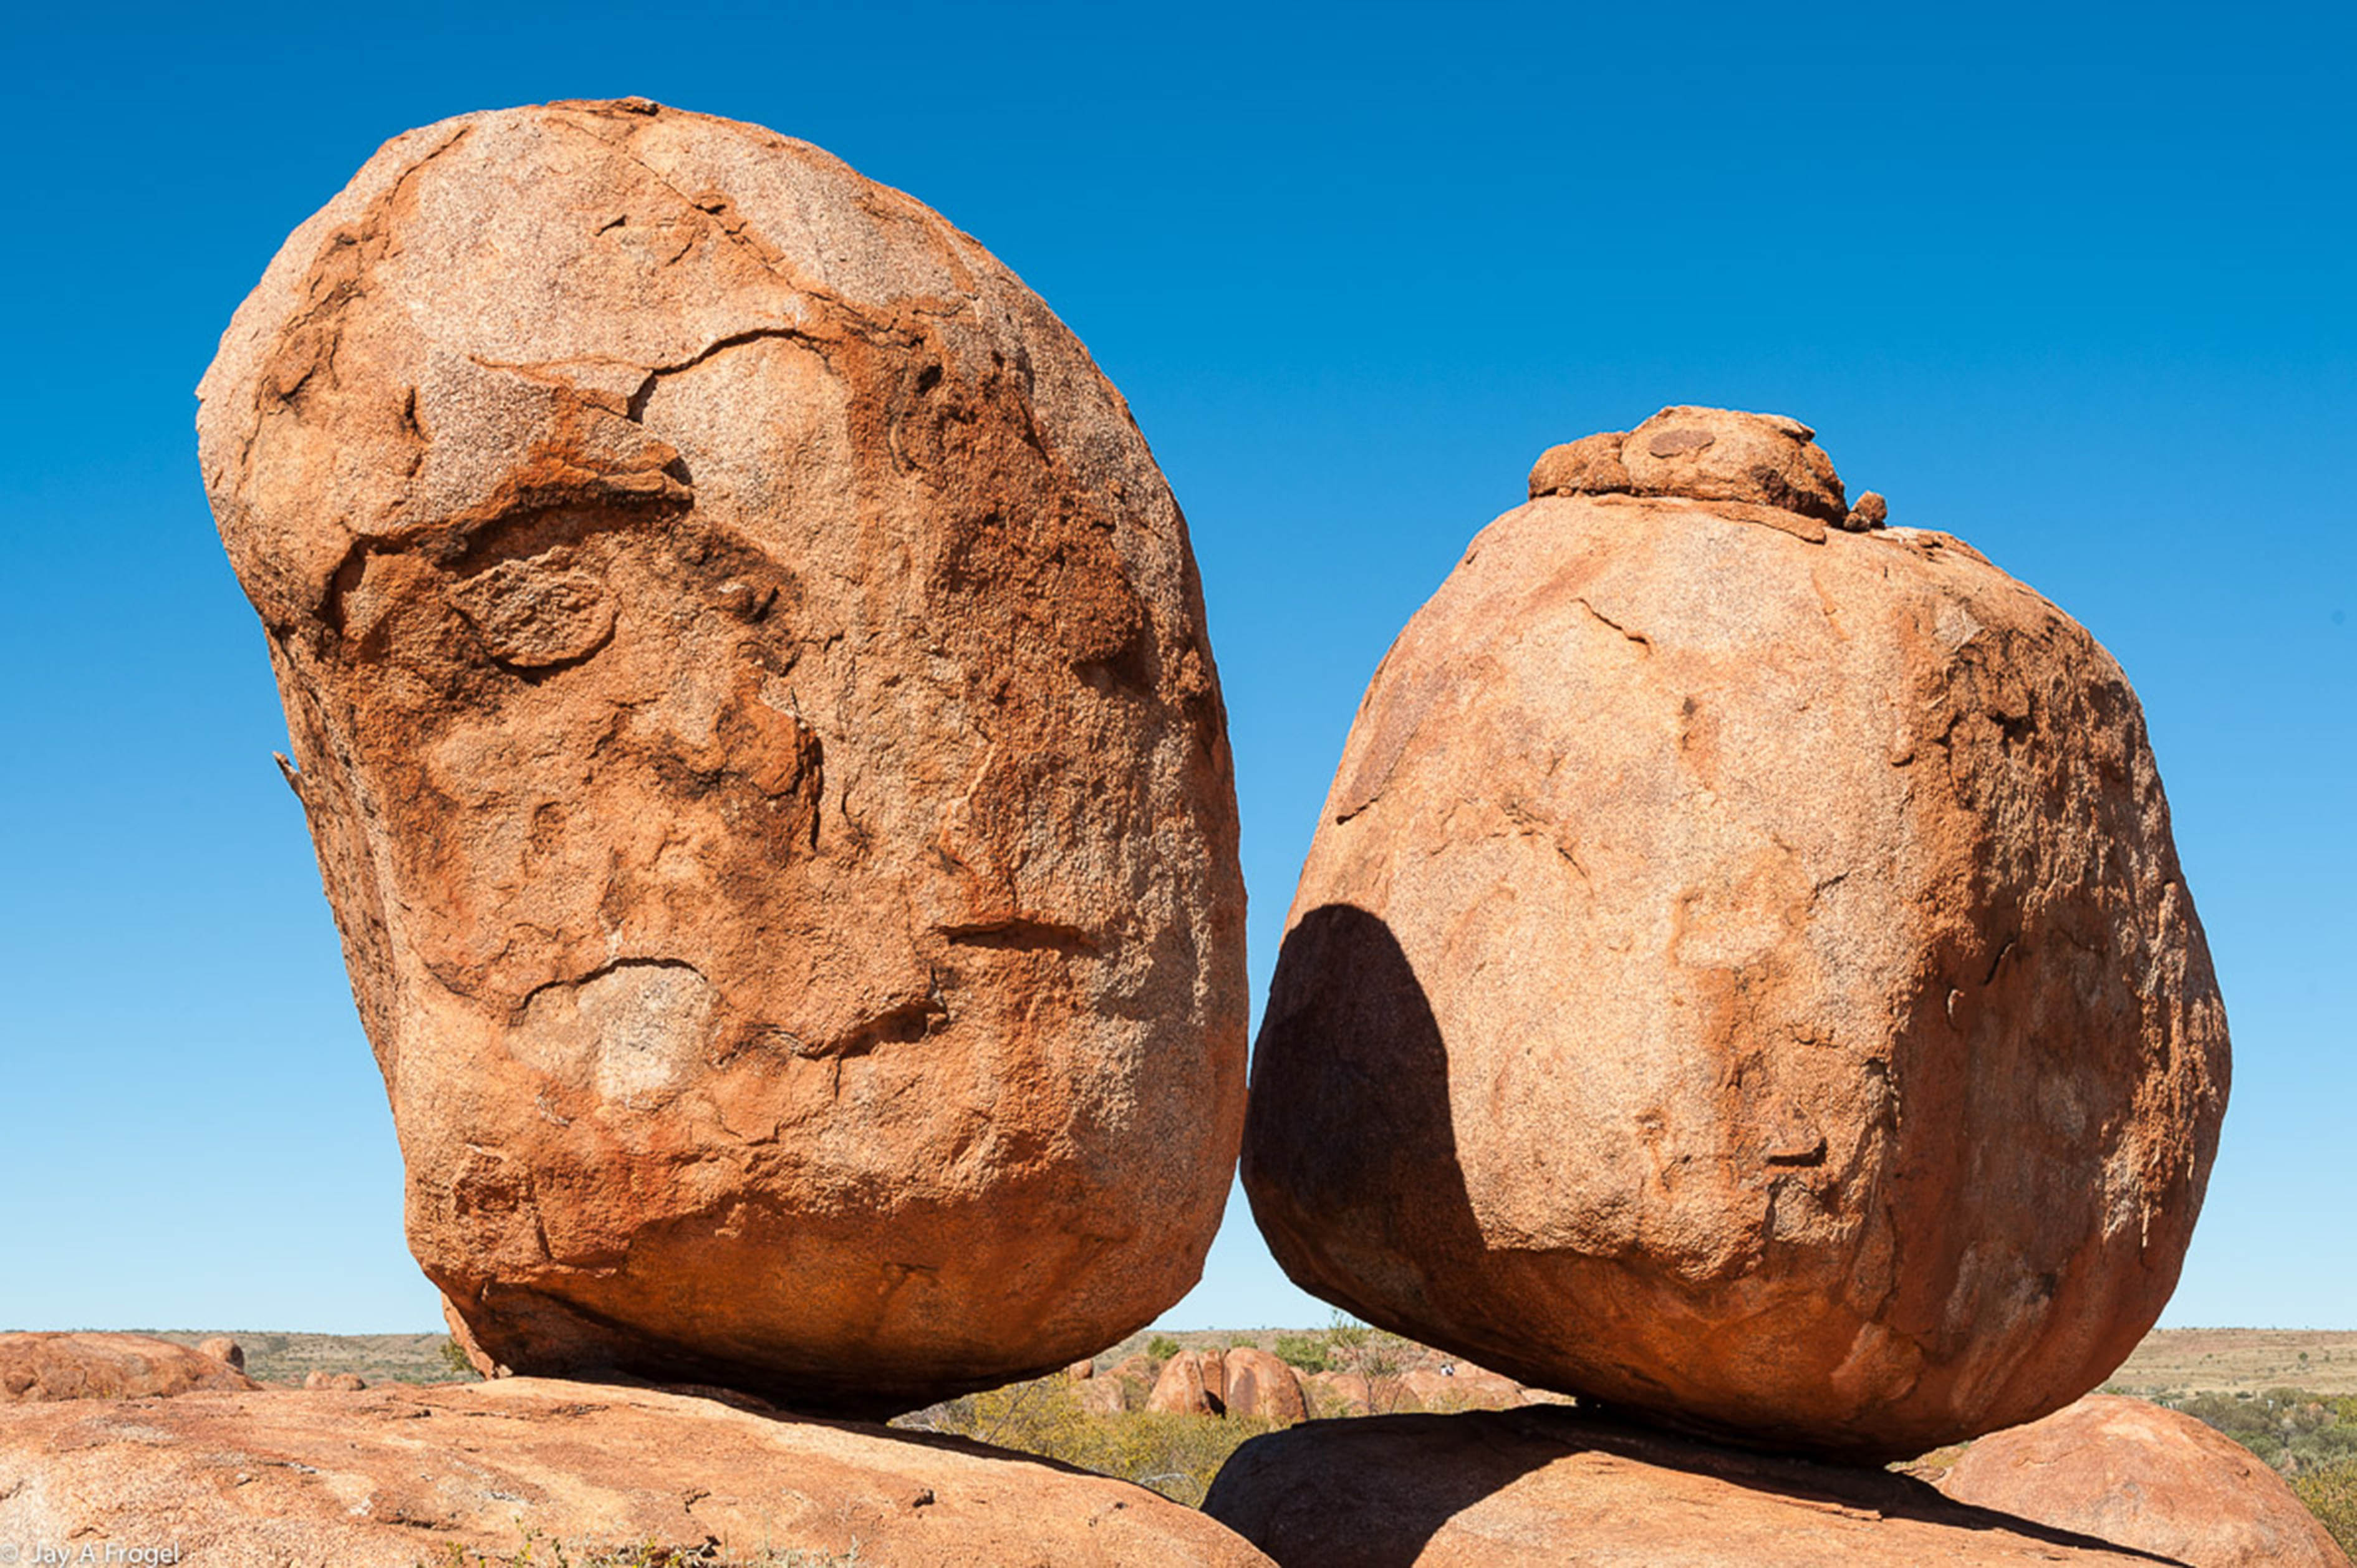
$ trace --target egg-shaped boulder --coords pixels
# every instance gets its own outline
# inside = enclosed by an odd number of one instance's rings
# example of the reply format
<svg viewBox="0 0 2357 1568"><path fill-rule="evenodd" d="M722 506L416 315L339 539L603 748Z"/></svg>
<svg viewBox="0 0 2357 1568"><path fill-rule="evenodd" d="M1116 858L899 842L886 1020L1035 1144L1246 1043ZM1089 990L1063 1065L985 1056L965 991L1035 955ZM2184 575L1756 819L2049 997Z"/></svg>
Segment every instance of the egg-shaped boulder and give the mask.
<svg viewBox="0 0 2357 1568"><path fill-rule="evenodd" d="M1073 336L998 260L923 205L762 128L624 100L470 114L396 137L289 240L234 317L200 389L200 459L223 543L265 630L293 739L290 763L405 1155L409 1241L481 1366L549 1374L600 1369L749 1390L802 1408L876 1413L1060 1367L1143 1326L1191 1285L1220 1216L1242 1122L1245 1006L1234 800L1221 698L1185 522L1125 405Z"/></svg>
<svg viewBox="0 0 2357 1568"><path fill-rule="evenodd" d="M1515 1377L1706 1434L1857 1459L1893 1457L2039 1417L2100 1382L2152 1324L2175 1283L2214 1152L2229 1076L2226 1023L2136 697L2114 660L2064 613L1952 536L1886 526L1879 497L1853 507L1811 430L1786 418L1672 407L1637 428L1557 447L1539 462L1529 501L1488 526L1384 657L1361 705L1300 879L1257 1045L1243 1170L1255 1217L1294 1281L1368 1320Z"/></svg>

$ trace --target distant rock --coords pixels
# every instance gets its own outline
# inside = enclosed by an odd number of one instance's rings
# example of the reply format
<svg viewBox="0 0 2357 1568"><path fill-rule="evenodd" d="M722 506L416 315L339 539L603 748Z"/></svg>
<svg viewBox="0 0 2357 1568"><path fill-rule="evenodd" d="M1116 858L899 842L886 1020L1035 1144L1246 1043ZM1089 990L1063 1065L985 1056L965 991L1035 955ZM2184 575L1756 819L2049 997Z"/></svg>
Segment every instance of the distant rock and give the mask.
<svg viewBox="0 0 2357 1568"><path fill-rule="evenodd" d="M2038 1525L1953 1503L1923 1483L1879 1470L1845 1468L1739 1453L1551 1408L1448 1415L1416 1414L1314 1423L1252 1439L1237 1449L1211 1487L1203 1509L1287 1568L2152 1568L2153 1560Z"/></svg>
<svg viewBox="0 0 2357 1568"><path fill-rule="evenodd" d="M1094 1375L1095 1369L1093 1359L1082 1359L1071 1363L1065 1369L1068 1380L1076 1381L1091 1380Z"/></svg>
<svg viewBox="0 0 2357 1568"><path fill-rule="evenodd" d="M618 1386L519 1379L485 1383L316 1393L196 1394L132 1409L105 1405L27 1407L0 1411L0 1541L178 1543L188 1563L224 1568L303 1563L350 1568L411 1568L468 1553L504 1563L537 1533L536 1562L562 1545L576 1563L603 1549L673 1546L692 1556L709 1543L736 1562L769 1552L864 1563L929 1568L1054 1563L1060 1568L1253 1568L1268 1561L1211 1520L1142 1488L974 1444L841 1423L779 1420L688 1397Z"/></svg>
<svg viewBox="0 0 2357 1568"><path fill-rule="evenodd" d="M1122 1380L1103 1376L1071 1384L1071 1391L1080 1408L1088 1414L1102 1417L1117 1416L1131 1409L1129 1391Z"/></svg>
<svg viewBox="0 0 2357 1568"><path fill-rule="evenodd" d="M139 1399L177 1396L201 1391L252 1391L258 1387L223 1357L168 1341L135 1334L91 1332L0 1332L0 1405L62 1401Z"/></svg>
<svg viewBox="0 0 2357 1568"><path fill-rule="evenodd" d="M1294 1281L1359 1316L1529 1385L1587 1396L1695 1431L1861 1460L1897 1458L2041 1415L2095 1386L2136 1346L2173 1289L2214 1155L2229 1073L2227 1024L2135 693L2109 654L2056 607L1948 535L1848 523L1845 488L1807 427L1780 417L1681 407L1542 457L1527 503L1490 525L1383 659L1354 722L1293 902L1256 1050L1243 1174L1256 1220Z"/></svg>
<svg viewBox="0 0 2357 1568"><path fill-rule="evenodd" d="M1157 1412L1214 1416L1226 1414L1224 1367L1219 1351L1180 1350L1164 1364L1146 1404L1146 1410Z"/></svg>
<svg viewBox="0 0 2357 1568"><path fill-rule="evenodd" d="M619 1368L656 1381L735 1386L798 1408L880 1413L1055 1370L1143 1326L1193 1285L1231 1185L1245 1064L1244 906L1225 719L1186 522L1123 400L1050 310L984 248L921 204L763 128L625 100L471 113L398 136L289 239L231 323L200 388L199 453L221 540L267 634L320 868L405 1153L409 1241L487 1373Z"/></svg>
<svg viewBox="0 0 2357 1568"><path fill-rule="evenodd" d="M1953 1498L2201 1568L2349 1568L2349 1559L2280 1477L2249 1451L2190 1416L2133 1399L2097 1394L2028 1425L1984 1437L1970 1447L1939 1482L1940 1489Z"/></svg>
<svg viewBox="0 0 2357 1568"><path fill-rule="evenodd" d="M1222 1357L1224 1403L1229 1415L1268 1420L1288 1424L1307 1419L1307 1404L1299 1375L1294 1368L1270 1351L1250 1347L1227 1348Z"/></svg>
<svg viewBox="0 0 2357 1568"><path fill-rule="evenodd" d="M322 1391L344 1392L356 1392L363 1391L370 1385L359 1374L316 1369L307 1374L303 1386L307 1391Z"/></svg>
<svg viewBox="0 0 2357 1568"><path fill-rule="evenodd" d="M1445 1370L1436 1368L1416 1368L1404 1374L1401 1380L1414 1408L1433 1412L1516 1408L1523 1402L1523 1389L1514 1380L1458 1361Z"/></svg>

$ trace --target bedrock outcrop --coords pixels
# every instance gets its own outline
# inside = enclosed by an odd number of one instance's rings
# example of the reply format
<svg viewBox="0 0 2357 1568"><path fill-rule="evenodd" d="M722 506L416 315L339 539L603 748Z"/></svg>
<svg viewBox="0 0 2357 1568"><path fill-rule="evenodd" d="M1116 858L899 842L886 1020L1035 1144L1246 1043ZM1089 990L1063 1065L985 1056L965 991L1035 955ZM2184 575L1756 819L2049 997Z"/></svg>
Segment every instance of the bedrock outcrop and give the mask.
<svg viewBox="0 0 2357 1568"><path fill-rule="evenodd" d="M293 739L290 763L405 1155L409 1241L483 1367L546 1372L600 1367L757 1391L803 1408L879 1412L1062 1366L1145 1324L1195 1280L1230 1178L1243 1096L1243 893L1223 712L1184 520L1120 397L1049 308L985 249L918 202L770 131L628 100L470 114L396 137L288 241L231 323L201 387L200 456L222 542L264 627Z"/></svg>
<svg viewBox="0 0 2357 1568"><path fill-rule="evenodd" d="M2255 1455L2190 1415L2130 1398L2095 1394L2026 1426L1990 1435L1974 1444L1936 1484L1952 1498L2201 1568L2350 1568L2349 1560L2288 1485Z"/></svg>
<svg viewBox="0 0 2357 1568"><path fill-rule="evenodd" d="M2153 1568L2154 1557L1947 1499L1925 1483L1880 1470L1841 1467L1734 1451L1552 1407L1515 1411L1379 1416L1310 1423L1252 1439L1235 1450L1212 1484L1203 1509L1286 1568L2054 1568L2058 1563Z"/></svg>
<svg viewBox="0 0 2357 1568"><path fill-rule="evenodd" d="M1217 1523L1141 1487L975 1444L850 1423L779 1419L706 1400L642 1389L520 1378L489 1383L312 1393L190 1394L174 1400L0 1409L0 1542L75 1551L82 1541L180 1551L181 1560L212 1568L282 1568L292 1563L382 1568L477 1560L539 1562L560 1551L577 1563L603 1553L671 1561L879 1563L903 1567L1248 1568L1267 1560Z"/></svg>
<svg viewBox="0 0 2357 1568"><path fill-rule="evenodd" d="M252 1391L258 1386L228 1359L207 1348L188 1347L143 1335L108 1332L14 1332L0 1334L0 1404L36 1403L63 1401L170 1397L196 1391Z"/></svg>
<svg viewBox="0 0 2357 1568"><path fill-rule="evenodd" d="M2115 660L2063 612L1951 535L1884 526L1885 506L1855 507L1806 426L1770 416L1672 407L1635 429L1551 451L1532 478L1533 499L1487 527L1383 658L1357 714L1297 887L1257 1047L1243 1171L1257 1221L1297 1283L1368 1320L1513 1377L1723 1437L1857 1459L1897 1458L2048 1413L2099 1383L2149 1328L2175 1284L2213 1155L2229 1079L2227 1026L2136 698Z"/></svg>

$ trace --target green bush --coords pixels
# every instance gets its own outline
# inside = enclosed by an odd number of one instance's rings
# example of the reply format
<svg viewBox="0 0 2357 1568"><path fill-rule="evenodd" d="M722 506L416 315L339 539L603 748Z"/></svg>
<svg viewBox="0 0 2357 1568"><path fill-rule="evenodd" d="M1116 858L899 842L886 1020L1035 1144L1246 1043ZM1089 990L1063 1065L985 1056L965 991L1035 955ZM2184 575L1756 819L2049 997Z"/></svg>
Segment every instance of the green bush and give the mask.
<svg viewBox="0 0 2357 1568"><path fill-rule="evenodd" d="M932 1407L903 1423L1028 1453L1142 1485L1186 1506L1199 1506L1214 1476L1235 1448L1249 1438L1275 1429L1274 1423L1262 1419L1140 1412L1098 1416L1082 1408L1071 1380L1050 1378L996 1390Z"/></svg>
<svg viewBox="0 0 2357 1568"><path fill-rule="evenodd" d="M1275 1354L1297 1370L1306 1374L1328 1371L1329 1345L1325 1337L1314 1334L1280 1332L1275 1337Z"/></svg>
<svg viewBox="0 0 2357 1568"><path fill-rule="evenodd" d="M1180 1348L1179 1343L1167 1335L1157 1335L1147 1344L1146 1353L1152 1360L1166 1361L1176 1356Z"/></svg>
<svg viewBox="0 0 2357 1568"><path fill-rule="evenodd" d="M2347 1460L2292 1477L2289 1482L2295 1493L2322 1524L2344 1552L2357 1556L2357 1460Z"/></svg>

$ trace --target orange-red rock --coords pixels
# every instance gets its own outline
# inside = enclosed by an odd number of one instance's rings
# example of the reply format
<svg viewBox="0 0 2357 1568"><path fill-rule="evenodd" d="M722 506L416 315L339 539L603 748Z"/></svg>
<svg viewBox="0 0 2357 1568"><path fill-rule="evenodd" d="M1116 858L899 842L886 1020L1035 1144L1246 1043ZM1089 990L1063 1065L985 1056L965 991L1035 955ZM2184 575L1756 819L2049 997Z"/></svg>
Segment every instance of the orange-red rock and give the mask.
<svg viewBox="0 0 2357 1568"><path fill-rule="evenodd" d="M1597 1397L1702 1431L1859 1458L1897 1457L2041 1415L2087 1391L2123 1360L2169 1298L2201 1203L2227 1090L2227 1027L2136 697L2113 659L2061 611L1952 537L1853 521L1835 471L1802 425L1764 416L1671 408L1625 436L1591 437L1543 460L1531 501L1489 526L1385 656L1360 708L1299 884L1257 1047L1243 1174L1257 1220L1295 1281L1364 1318L1532 1384Z"/></svg>
<svg viewBox="0 0 2357 1568"><path fill-rule="evenodd" d="M2096 1394L2034 1423L1975 1442L1938 1484L1951 1498L2186 1563L2191 1568L2349 1568L2349 1560L2284 1480L2249 1451L2190 1416L2133 1399Z"/></svg>
<svg viewBox="0 0 2357 1568"><path fill-rule="evenodd" d="M303 1386L307 1391L321 1391L345 1392L359 1392L369 1387L364 1379L354 1373L315 1369L307 1374Z"/></svg>
<svg viewBox="0 0 2357 1568"><path fill-rule="evenodd" d="M805 1407L886 1411L1060 1367L1138 1328L1190 1286L1222 1209L1243 1107L1243 900L1224 719L1185 522L1124 403L1070 332L996 259L927 208L768 130L626 101L470 114L395 138L288 242L231 324L200 389L201 461L222 540L267 632L324 880L403 1143L410 1242L485 1366L544 1371L612 1364L661 1380L732 1384Z"/></svg>
<svg viewBox="0 0 2357 1568"><path fill-rule="evenodd" d="M614 1549L677 1548L686 1562L711 1541L724 1561L859 1562L904 1568L1158 1568L1161 1563L1243 1568L1267 1561L1218 1524L1142 1488L975 1444L855 1424L775 1419L702 1399L629 1388L518 1378L488 1383L316 1393L194 1394L168 1401L0 1410L0 1543L104 1542L182 1549L183 1561L209 1568L414 1568L468 1553L506 1563L536 1533L535 1563L562 1546L576 1563Z"/></svg>
<svg viewBox="0 0 2357 1568"><path fill-rule="evenodd" d="M258 1387L228 1361L207 1351L142 1335L105 1332L0 1332L0 1404L168 1397L200 1391L244 1391Z"/></svg>
<svg viewBox="0 0 2357 1568"><path fill-rule="evenodd" d="M212 1337L201 1340L197 1347L199 1353L219 1359L242 1373L245 1367L245 1356L242 1348L234 1339L225 1337Z"/></svg>
<svg viewBox="0 0 2357 1568"><path fill-rule="evenodd" d="M1226 1413L1224 1369L1220 1351L1180 1350L1163 1365L1144 1408L1154 1412L1217 1416Z"/></svg>
<svg viewBox="0 0 2357 1568"><path fill-rule="evenodd" d="M1951 1502L1924 1483L1879 1470L1844 1468L1735 1452L1553 1408L1449 1415L1418 1414L1313 1423L1252 1439L1238 1448L1212 1484L1203 1509L1286 1568L2127 1568L2154 1561L2039 1525Z"/></svg>
<svg viewBox="0 0 2357 1568"><path fill-rule="evenodd" d="M1223 1399L1227 1414L1292 1423L1306 1419L1308 1412L1301 1381L1295 1369L1270 1351L1246 1346L1228 1348L1222 1357Z"/></svg>
<svg viewBox="0 0 2357 1568"><path fill-rule="evenodd" d="M1455 1363L1447 1372L1437 1368L1415 1368L1402 1375L1401 1381L1409 1402L1415 1408L1433 1412L1515 1408L1523 1402L1522 1387L1510 1379L1462 1363Z"/></svg>

